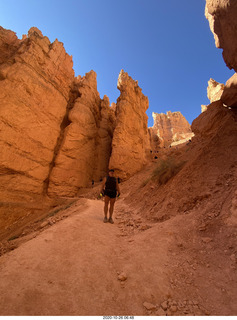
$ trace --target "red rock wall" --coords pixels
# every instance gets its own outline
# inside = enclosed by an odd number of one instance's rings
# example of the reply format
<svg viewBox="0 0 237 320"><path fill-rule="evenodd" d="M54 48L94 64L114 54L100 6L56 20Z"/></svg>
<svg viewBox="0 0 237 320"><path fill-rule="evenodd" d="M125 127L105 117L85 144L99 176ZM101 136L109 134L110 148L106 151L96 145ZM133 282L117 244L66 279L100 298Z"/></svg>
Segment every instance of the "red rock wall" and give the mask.
<svg viewBox="0 0 237 320"><path fill-rule="evenodd" d="M1 146L0 161L0 196L2 200L11 199L15 201L31 195L42 194L44 190L44 182L48 176L50 164L52 160L57 139L60 133L60 126L66 111L70 85L74 77L72 58L66 53L62 43L56 41L52 44L37 28L31 28L25 40L18 40L13 32L1 28L0 33L1 57L0 74L0 97L1 101L0 116L0 142Z"/></svg>
<svg viewBox="0 0 237 320"><path fill-rule="evenodd" d="M92 180L98 180L106 175L111 151L111 139L112 132L109 134L109 104L105 98L101 101L97 88L96 73L91 71L82 78L78 77L75 81L75 85L74 89L77 93L76 98L73 102L68 117L68 125L65 129L64 134L59 149L55 158L53 167L49 177L48 195L52 196L75 196L80 188L91 185Z"/></svg>
<svg viewBox="0 0 237 320"><path fill-rule="evenodd" d="M132 79L127 73L122 70L119 75L117 87L120 91L120 95L117 100L116 115L116 126L114 132L112 144L112 154L110 160L109 166L116 170L116 174L122 178L127 178L140 170L146 162L147 145L148 137L147 118L146 111L148 108L149 103L147 97L143 95L142 91L137 82Z"/></svg>
<svg viewBox="0 0 237 320"><path fill-rule="evenodd" d="M152 114L154 122L154 123L153 127L149 129L154 132L153 133L153 141L156 135L159 139L159 146L161 147L168 146L173 142L178 141L184 139L192 133L190 124L188 122L183 115L179 112L172 112L168 111L167 114L161 113L154 113Z"/></svg>

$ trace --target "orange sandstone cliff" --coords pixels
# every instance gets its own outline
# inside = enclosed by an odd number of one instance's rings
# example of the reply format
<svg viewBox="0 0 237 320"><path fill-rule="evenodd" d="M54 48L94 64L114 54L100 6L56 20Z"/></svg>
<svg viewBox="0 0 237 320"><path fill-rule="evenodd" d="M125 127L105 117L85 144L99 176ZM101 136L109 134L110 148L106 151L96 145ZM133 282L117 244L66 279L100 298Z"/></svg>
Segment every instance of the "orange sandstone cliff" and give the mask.
<svg viewBox="0 0 237 320"><path fill-rule="evenodd" d="M55 146L60 132L60 127L66 112L70 91L70 86L74 77L72 58L66 53L62 43L56 40L52 43L36 28L31 28L24 40L18 40L13 32L0 28L0 46L1 58L0 71L0 96L1 100L0 117L0 141L1 145L0 162L1 173L0 178L0 201L30 199L32 195L43 194L45 181L48 177L50 165L53 158Z"/></svg>
<svg viewBox="0 0 237 320"><path fill-rule="evenodd" d="M165 147L169 146L172 142L176 142L184 139L191 138L192 136L191 126L185 118L180 112L174 112L168 111L166 114L162 113L152 113L154 124L152 128L149 128L151 143L151 150L155 150L159 147Z"/></svg>
<svg viewBox="0 0 237 320"><path fill-rule="evenodd" d="M119 75L117 87L120 91L120 95L117 100L116 113L116 126L114 132L112 143L112 152L109 165L112 168L116 170L117 175L121 178L127 178L142 169L146 161L148 134L147 122L148 118L145 111L148 109L149 102L147 97L143 94L141 89L138 85L137 81L135 81L125 72L122 69Z"/></svg>
<svg viewBox="0 0 237 320"><path fill-rule="evenodd" d="M56 40L52 43L36 27L29 29L28 35L19 40L14 32L0 28L0 96L1 100L0 121L1 128L0 137L1 144L0 169L1 188L0 193L0 202L32 201L35 196L70 197L76 196L79 188L89 186L92 180L99 181L107 174L109 163L121 173L121 177L126 178L141 169L146 162L145 157L148 136L146 111L148 107L148 98L143 95L136 82L123 71L119 74L118 87L121 93L116 104L110 105L108 97L101 99L97 89L96 73L92 70L83 77L74 75L72 58L66 53L62 43Z"/></svg>
<svg viewBox="0 0 237 320"><path fill-rule="evenodd" d="M76 97L68 114L68 124L64 131L58 152L55 157L54 164L51 172L49 178L48 194L51 196L76 196L79 188L86 186L93 180L97 180L106 175L111 149L111 139L113 123L109 116L109 101L105 98L101 101L97 88L96 73L92 70L83 77L79 77L74 80L74 90Z"/></svg>

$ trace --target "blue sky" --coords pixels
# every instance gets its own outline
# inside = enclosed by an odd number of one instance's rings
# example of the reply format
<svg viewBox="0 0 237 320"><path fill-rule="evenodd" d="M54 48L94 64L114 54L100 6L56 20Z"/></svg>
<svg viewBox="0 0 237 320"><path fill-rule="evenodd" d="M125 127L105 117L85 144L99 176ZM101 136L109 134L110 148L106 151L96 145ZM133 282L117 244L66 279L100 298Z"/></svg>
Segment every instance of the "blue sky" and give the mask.
<svg viewBox="0 0 237 320"><path fill-rule="evenodd" d="M207 95L207 81L212 78L219 82L225 83L234 72L226 67L222 57L222 50L215 47L214 39L204 14L205 0L77 0L0 0L0 25L5 28L16 32L19 39L33 26L37 27L53 42L56 38L63 43L68 54L73 56L75 75L83 75L93 69L97 74L98 90L102 99L105 93L111 102L115 102L120 93L117 87L117 80L120 70L124 69L133 79L137 80L143 92L149 98L148 121L148 126L153 126L152 112L180 111L190 123L201 113L201 104L210 104Z"/></svg>

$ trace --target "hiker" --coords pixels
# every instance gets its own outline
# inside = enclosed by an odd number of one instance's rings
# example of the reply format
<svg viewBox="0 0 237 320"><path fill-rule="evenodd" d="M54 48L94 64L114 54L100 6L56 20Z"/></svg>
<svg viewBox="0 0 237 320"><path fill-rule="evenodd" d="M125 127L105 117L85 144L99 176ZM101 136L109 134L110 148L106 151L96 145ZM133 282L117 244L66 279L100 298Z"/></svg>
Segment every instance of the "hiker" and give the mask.
<svg viewBox="0 0 237 320"><path fill-rule="evenodd" d="M120 197L120 189L118 184L118 180L114 177L114 171L115 170L111 169L109 171L109 175L105 178L104 178L101 189L101 194L105 195L104 202L104 222L110 222L112 225L114 222L112 218L114 207L115 202L116 200L116 196ZM109 214L109 219L107 218L108 210L109 203L110 203Z"/></svg>

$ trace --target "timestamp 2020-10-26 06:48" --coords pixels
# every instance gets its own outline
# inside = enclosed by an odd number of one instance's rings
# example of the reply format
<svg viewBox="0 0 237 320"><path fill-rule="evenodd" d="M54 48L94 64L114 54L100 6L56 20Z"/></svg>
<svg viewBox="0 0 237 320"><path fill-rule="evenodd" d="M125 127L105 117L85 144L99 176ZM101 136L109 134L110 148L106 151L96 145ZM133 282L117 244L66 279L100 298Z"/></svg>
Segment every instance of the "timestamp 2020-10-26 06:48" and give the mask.
<svg viewBox="0 0 237 320"><path fill-rule="evenodd" d="M133 316L103 316L103 319L106 320L106 319L109 320L133 320L136 318Z"/></svg>

